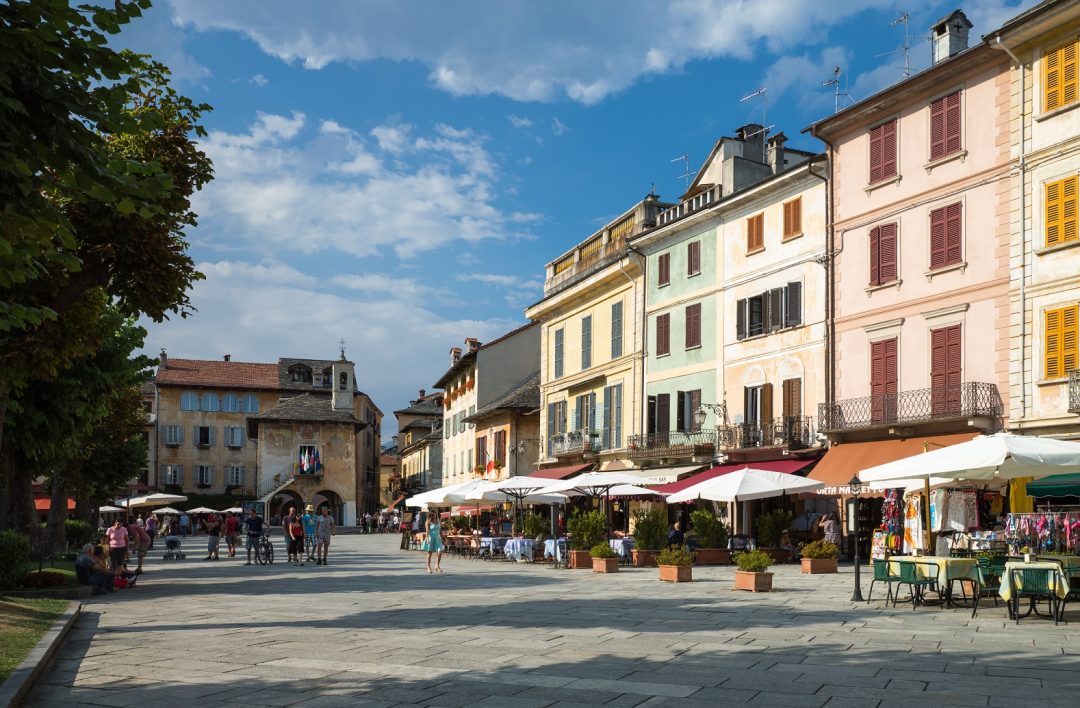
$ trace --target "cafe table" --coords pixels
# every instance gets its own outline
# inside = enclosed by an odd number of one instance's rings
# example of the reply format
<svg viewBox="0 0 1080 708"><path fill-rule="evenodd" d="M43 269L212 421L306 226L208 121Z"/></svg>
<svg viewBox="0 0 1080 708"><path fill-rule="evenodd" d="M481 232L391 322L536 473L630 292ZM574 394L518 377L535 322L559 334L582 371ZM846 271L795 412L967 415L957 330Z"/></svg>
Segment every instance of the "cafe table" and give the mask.
<svg viewBox="0 0 1080 708"><path fill-rule="evenodd" d="M550 538L544 541L544 558L554 558L557 563L562 561L566 553L566 545L567 541L566 537L562 537L557 540Z"/></svg>
<svg viewBox="0 0 1080 708"><path fill-rule="evenodd" d="M479 540L479 555L482 557L486 555L492 558L498 553L502 552L505 545L509 539L508 537L481 537Z"/></svg>
<svg viewBox="0 0 1080 708"><path fill-rule="evenodd" d="M625 537L623 538L615 538L609 539L609 544L611 549L618 554L621 558L625 559L631 556L632 551L634 547L634 539L630 537Z"/></svg>
<svg viewBox="0 0 1080 708"><path fill-rule="evenodd" d="M1009 601L1012 595L1012 569L1052 570L1052 581L1054 585L1054 591L1060 598L1064 598L1068 595L1070 588L1069 579L1059 563L1052 561L1039 561L1027 563L1020 561L1010 561L1005 564L1005 568L1000 587L999 594L1004 600Z"/></svg>
<svg viewBox="0 0 1080 708"><path fill-rule="evenodd" d="M528 538L513 538L506 540L504 546L504 552L506 557L513 560L531 562L533 558L535 543L534 539Z"/></svg>
<svg viewBox="0 0 1080 708"><path fill-rule="evenodd" d="M952 598L952 582L957 581L969 581L977 584L979 580L978 560L974 558L965 558L934 556L891 556L889 560L889 575L900 575L899 563L916 563L917 573L920 577L928 577L927 573L932 572L930 565L936 565L937 571L937 585L940 593L943 593L948 606L954 606Z"/></svg>

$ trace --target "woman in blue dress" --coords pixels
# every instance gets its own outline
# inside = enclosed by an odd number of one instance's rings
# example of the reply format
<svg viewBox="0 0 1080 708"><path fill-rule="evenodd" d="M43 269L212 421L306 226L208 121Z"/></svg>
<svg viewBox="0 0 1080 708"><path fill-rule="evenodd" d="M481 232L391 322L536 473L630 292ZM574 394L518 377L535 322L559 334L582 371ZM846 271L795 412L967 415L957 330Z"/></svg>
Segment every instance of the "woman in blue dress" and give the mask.
<svg viewBox="0 0 1080 708"><path fill-rule="evenodd" d="M427 552L426 563L427 573L432 574L431 562L432 556L434 553L436 557L436 564L434 572L441 573L441 558L443 550L443 543L441 537L441 526L438 511L435 509L429 509L426 524L426 536L421 546L421 550Z"/></svg>

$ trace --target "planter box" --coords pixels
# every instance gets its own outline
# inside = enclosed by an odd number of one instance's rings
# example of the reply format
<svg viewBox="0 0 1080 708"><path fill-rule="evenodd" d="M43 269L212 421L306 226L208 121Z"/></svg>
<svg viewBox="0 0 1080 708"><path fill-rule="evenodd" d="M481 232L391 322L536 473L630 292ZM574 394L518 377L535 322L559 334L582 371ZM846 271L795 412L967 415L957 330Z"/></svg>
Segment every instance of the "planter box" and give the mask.
<svg viewBox="0 0 1080 708"><path fill-rule="evenodd" d="M572 569L592 569L592 559L588 551L581 551L569 550L568 553L569 567Z"/></svg>
<svg viewBox="0 0 1080 708"><path fill-rule="evenodd" d="M632 549L632 558L634 567L657 567L657 563L656 558L657 552L655 551Z"/></svg>
<svg viewBox="0 0 1080 708"><path fill-rule="evenodd" d="M692 582L692 566L659 565L659 578L661 581L674 582Z"/></svg>
<svg viewBox="0 0 1080 708"><path fill-rule="evenodd" d="M592 558L592 568L594 573L614 573L619 571L619 557L614 557L612 558Z"/></svg>
<svg viewBox="0 0 1080 708"><path fill-rule="evenodd" d="M735 590L745 590L753 592L770 592L772 589L772 583L773 573L767 572L753 572L735 571Z"/></svg>
<svg viewBox="0 0 1080 708"><path fill-rule="evenodd" d="M801 561L802 565L801 572L808 574L816 574L837 573L837 559L817 559L803 558Z"/></svg>
<svg viewBox="0 0 1080 708"><path fill-rule="evenodd" d="M726 549L704 549L700 548L695 550L695 565L727 565L731 563L731 553Z"/></svg>

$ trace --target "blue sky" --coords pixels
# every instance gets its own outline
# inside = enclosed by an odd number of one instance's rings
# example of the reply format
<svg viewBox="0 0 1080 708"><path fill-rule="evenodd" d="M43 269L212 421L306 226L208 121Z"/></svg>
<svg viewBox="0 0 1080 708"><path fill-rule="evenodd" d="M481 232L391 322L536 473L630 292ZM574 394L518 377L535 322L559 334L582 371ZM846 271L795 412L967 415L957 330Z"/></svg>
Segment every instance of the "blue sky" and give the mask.
<svg viewBox="0 0 1080 708"><path fill-rule="evenodd" d="M671 160L686 152L695 171L717 139L745 123L765 121L790 137L792 147L820 150L800 129L833 111L834 93L821 85L838 65L850 96L860 100L902 78L902 54L903 28L890 23L904 10L910 13L912 68L929 64L928 27L958 5L839 0L829 2L692 0L661 3L634 0L441 2L397 0L283 2L276 0L160 0L114 42L150 54L171 67L179 90L212 106L203 147L215 162L216 179L194 201L201 223L189 233L193 255L207 277L192 293L197 316L149 327L148 352L166 348L173 357L271 361L280 356L332 357L343 338L361 384L388 416L384 430L393 432L392 411L432 384L447 367L447 350L473 335L485 342L524 322L523 307L542 295L544 265L647 194L651 188L672 201L682 190L682 163ZM1035 3L1031 0L979 0L960 6L974 23L973 40ZM764 86L766 99L738 100Z"/></svg>

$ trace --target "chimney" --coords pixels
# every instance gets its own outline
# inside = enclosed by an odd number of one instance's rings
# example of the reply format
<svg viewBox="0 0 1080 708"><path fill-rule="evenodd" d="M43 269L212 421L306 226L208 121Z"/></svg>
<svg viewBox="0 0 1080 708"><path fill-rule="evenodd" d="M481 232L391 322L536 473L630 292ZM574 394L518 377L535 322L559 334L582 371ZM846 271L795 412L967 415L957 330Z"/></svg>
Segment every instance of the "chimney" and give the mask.
<svg viewBox="0 0 1080 708"><path fill-rule="evenodd" d="M419 399L422 400L424 399L426 394L426 390L422 388L420 389L419 390Z"/></svg>
<svg viewBox="0 0 1080 708"><path fill-rule="evenodd" d="M968 48L968 34L973 25L962 11L956 9L953 13L939 21L931 28L933 47L933 63L936 64Z"/></svg>
<svg viewBox="0 0 1080 708"><path fill-rule="evenodd" d="M740 127L736 131L736 138L743 143L742 157L748 160L752 160L760 163L764 163L766 158L764 150L765 140L767 129L760 125L751 123Z"/></svg>
<svg viewBox="0 0 1080 708"><path fill-rule="evenodd" d="M475 351L480 347L480 341L476 338L466 338L465 343L468 353Z"/></svg>
<svg viewBox="0 0 1080 708"><path fill-rule="evenodd" d="M461 348L454 347L450 349L450 363L451 367L457 364L461 356L462 351Z"/></svg>
<svg viewBox="0 0 1080 708"><path fill-rule="evenodd" d="M231 362L231 354L225 354L223 357L224 362Z"/></svg>
<svg viewBox="0 0 1080 708"><path fill-rule="evenodd" d="M783 171L785 166L785 155L784 144L787 140L786 136L782 131L774 136L770 137L767 142L768 146L768 161L773 174L777 174Z"/></svg>
<svg viewBox="0 0 1080 708"><path fill-rule="evenodd" d="M162 369L168 368L168 356L165 349L162 348L159 355L160 365Z"/></svg>

